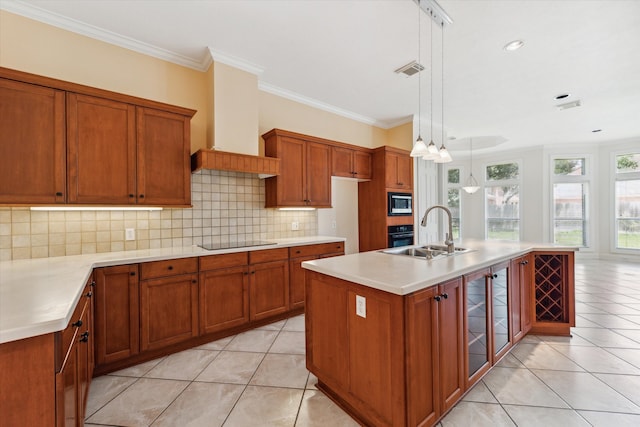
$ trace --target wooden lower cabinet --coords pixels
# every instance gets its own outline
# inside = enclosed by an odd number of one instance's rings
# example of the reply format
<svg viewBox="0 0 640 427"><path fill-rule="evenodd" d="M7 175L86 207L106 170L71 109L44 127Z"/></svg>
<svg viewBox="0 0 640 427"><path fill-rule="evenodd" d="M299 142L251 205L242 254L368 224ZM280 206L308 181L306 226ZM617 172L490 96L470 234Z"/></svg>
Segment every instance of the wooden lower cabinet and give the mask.
<svg viewBox="0 0 640 427"><path fill-rule="evenodd" d="M288 260L275 261L250 265L249 277L250 301L250 320L258 320L283 313L289 310L289 277Z"/></svg>
<svg viewBox="0 0 640 427"><path fill-rule="evenodd" d="M196 273L180 275L140 281L140 351L159 349L198 336L198 277Z"/></svg>
<svg viewBox="0 0 640 427"><path fill-rule="evenodd" d="M407 425L432 425L445 412L453 406L462 395L465 389L464 363L464 300L462 280L459 278L411 295L406 298L405 305L407 332L406 346L407 360Z"/></svg>
<svg viewBox="0 0 640 427"><path fill-rule="evenodd" d="M127 359L138 354L140 349L139 312L139 293L138 264L98 268L94 270L94 274L96 282L95 293L95 365L102 365Z"/></svg>
<svg viewBox="0 0 640 427"><path fill-rule="evenodd" d="M248 256L246 252L240 253L209 256L200 258L199 293L199 305L200 333L204 334L216 332L226 329L243 325L249 322L249 285Z"/></svg>
<svg viewBox="0 0 640 427"><path fill-rule="evenodd" d="M529 285L531 281L531 255L529 254L511 260L510 298L511 302L511 331L513 345L518 342L531 330L531 312L532 306L531 291L532 287Z"/></svg>
<svg viewBox="0 0 640 427"><path fill-rule="evenodd" d="M302 267L302 262L323 258L344 255L344 242L337 242L333 243L328 243L293 247L289 249L289 288L290 292L289 303L290 309L304 308L305 302L305 271Z"/></svg>

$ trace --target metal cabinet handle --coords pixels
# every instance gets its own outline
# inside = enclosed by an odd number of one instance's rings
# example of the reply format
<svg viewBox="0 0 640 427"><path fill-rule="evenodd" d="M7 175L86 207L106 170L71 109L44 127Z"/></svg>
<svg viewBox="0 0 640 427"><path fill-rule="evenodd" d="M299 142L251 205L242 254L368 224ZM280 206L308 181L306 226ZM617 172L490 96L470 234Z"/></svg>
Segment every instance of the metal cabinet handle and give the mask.
<svg viewBox="0 0 640 427"><path fill-rule="evenodd" d="M438 295L437 294L434 298L436 302L440 302L441 301L441 297Z"/></svg>
<svg viewBox="0 0 640 427"><path fill-rule="evenodd" d="M83 324L82 320L80 318L79 320L73 323L72 322L72 326L77 327L81 327Z"/></svg>
<svg viewBox="0 0 640 427"><path fill-rule="evenodd" d="M441 296L445 299L448 299L448 295L447 293L443 293Z"/></svg>

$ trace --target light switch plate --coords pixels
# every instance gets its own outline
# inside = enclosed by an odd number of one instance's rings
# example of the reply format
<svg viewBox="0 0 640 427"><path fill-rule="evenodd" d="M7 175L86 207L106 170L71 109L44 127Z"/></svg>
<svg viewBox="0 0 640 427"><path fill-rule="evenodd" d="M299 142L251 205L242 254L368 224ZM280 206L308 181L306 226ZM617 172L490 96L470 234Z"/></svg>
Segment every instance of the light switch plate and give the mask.
<svg viewBox="0 0 640 427"><path fill-rule="evenodd" d="M291 223L291 229L292 231L296 231L299 230L299 222L295 221Z"/></svg>
<svg viewBox="0 0 640 427"><path fill-rule="evenodd" d="M366 318L366 298L362 296L358 295L356 295L356 314L361 317Z"/></svg>

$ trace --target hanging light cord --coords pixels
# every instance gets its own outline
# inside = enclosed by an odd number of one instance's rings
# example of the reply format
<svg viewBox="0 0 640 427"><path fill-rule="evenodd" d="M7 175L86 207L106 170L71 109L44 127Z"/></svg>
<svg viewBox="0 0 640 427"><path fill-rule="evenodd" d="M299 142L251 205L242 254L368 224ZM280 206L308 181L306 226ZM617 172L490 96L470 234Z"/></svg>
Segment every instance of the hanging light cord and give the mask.
<svg viewBox="0 0 640 427"><path fill-rule="evenodd" d="M419 87L418 100L418 139L417 141L421 140L421 96L420 98L421 92L421 80L420 71L418 71L418 83ZM422 66L421 63L421 18L422 12L419 6L418 9L418 70Z"/></svg>
<svg viewBox="0 0 640 427"><path fill-rule="evenodd" d="M430 65L429 63L430 69L430 91L429 95L430 99L430 141L433 142L433 75L433 29L432 20L430 20Z"/></svg>
<svg viewBox="0 0 640 427"><path fill-rule="evenodd" d="M441 83L442 93L442 146L444 147L445 132L444 123L444 22L441 24L442 28L442 39L441 37L442 47L441 53L442 57L441 66L442 68L441 77L442 85Z"/></svg>

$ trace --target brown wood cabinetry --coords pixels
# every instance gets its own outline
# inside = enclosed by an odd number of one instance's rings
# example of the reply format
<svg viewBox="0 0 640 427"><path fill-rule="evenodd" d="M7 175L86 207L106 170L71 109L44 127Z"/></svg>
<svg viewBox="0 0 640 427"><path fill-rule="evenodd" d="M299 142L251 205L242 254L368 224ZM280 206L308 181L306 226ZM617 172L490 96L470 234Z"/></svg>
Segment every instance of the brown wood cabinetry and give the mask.
<svg viewBox="0 0 640 427"><path fill-rule="evenodd" d="M216 332L226 329L243 325L249 322L249 297L248 256L247 252L230 254L214 255L200 258L199 293L200 297L199 304L200 333L204 334Z"/></svg>
<svg viewBox="0 0 640 427"><path fill-rule="evenodd" d="M139 204L167 206L189 206L191 202L190 181L191 177L190 160L190 118L180 114L149 108L137 107L137 167L138 191L137 196Z"/></svg>
<svg viewBox="0 0 640 427"><path fill-rule="evenodd" d="M144 351L162 348L187 340L198 335L198 258L174 259L140 264L140 350Z"/></svg>
<svg viewBox="0 0 640 427"><path fill-rule="evenodd" d="M331 175L340 177L355 178L365 180L371 179L372 173L372 157L369 150L347 148L343 147L333 146L331 151L332 163Z"/></svg>
<svg viewBox="0 0 640 427"><path fill-rule="evenodd" d="M531 314L532 305L531 292L531 255L529 254L511 260L510 298L511 302L511 331L513 345L518 342L530 331L532 323Z"/></svg>
<svg viewBox="0 0 640 427"><path fill-rule="evenodd" d="M574 282L574 252L551 251L547 252L537 251L532 254L533 263L532 316L531 333L570 336L570 327L575 326L575 298L573 286Z"/></svg>
<svg viewBox="0 0 640 427"><path fill-rule="evenodd" d="M290 309L303 308L305 303L305 272L301 265L303 261L308 261L321 258L344 255L344 242L338 242L336 243L330 243L293 247L289 249L289 289L290 291L289 304Z"/></svg>
<svg viewBox="0 0 640 427"><path fill-rule="evenodd" d="M3 171L0 181L0 204L46 204L55 203L120 205L139 204L162 206L190 206L190 120L195 111L142 99L8 69L0 68L0 138L4 143L0 145L0 166Z"/></svg>
<svg viewBox="0 0 640 427"><path fill-rule="evenodd" d="M84 417L90 381L93 374L92 348L94 344L92 333L93 329L92 316L93 304L92 299L94 281L90 279L85 288L67 328L58 333L56 359L57 363L55 380L56 388L55 398L56 406L56 426L75 426L79 427L84 425Z"/></svg>
<svg viewBox="0 0 640 427"><path fill-rule="evenodd" d="M250 301L250 320L258 320L286 312L289 308L289 281L288 252L287 248L274 249L254 251L249 253L249 279Z"/></svg>
<svg viewBox="0 0 640 427"><path fill-rule="evenodd" d="M66 195L65 112L64 92L49 88L0 78L0 172L0 203L28 204L33 203L45 204L64 203Z"/></svg>
<svg viewBox="0 0 640 427"><path fill-rule="evenodd" d="M94 269L94 274L96 282L95 295L95 359L96 365L102 365L130 358L139 353L139 292L138 265L124 265Z"/></svg>
<svg viewBox="0 0 640 427"><path fill-rule="evenodd" d="M306 139L301 135L275 129L262 136L265 141L265 156L280 158L280 175L267 178L265 182L266 207L331 207L331 147L325 144Z"/></svg>
<svg viewBox="0 0 640 427"><path fill-rule="evenodd" d="M371 181L358 183L359 249L362 252L381 249L388 247L388 227L399 225L413 225L413 215L403 216L388 216L388 192L400 190L405 193L412 194L413 170L413 161L410 156L410 152L390 147L381 147L373 150L372 164L373 168ZM399 181L404 185L398 185Z"/></svg>
<svg viewBox="0 0 640 427"><path fill-rule="evenodd" d="M462 280L458 278L408 296L405 301L407 333L406 345L407 359L407 425L431 425L444 413L455 404L462 395L465 389L464 350L464 305Z"/></svg>
<svg viewBox="0 0 640 427"><path fill-rule="evenodd" d="M385 154L385 180L387 188L392 189L411 190L413 187L413 159L403 150L395 150L387 147Z"/></svg>

